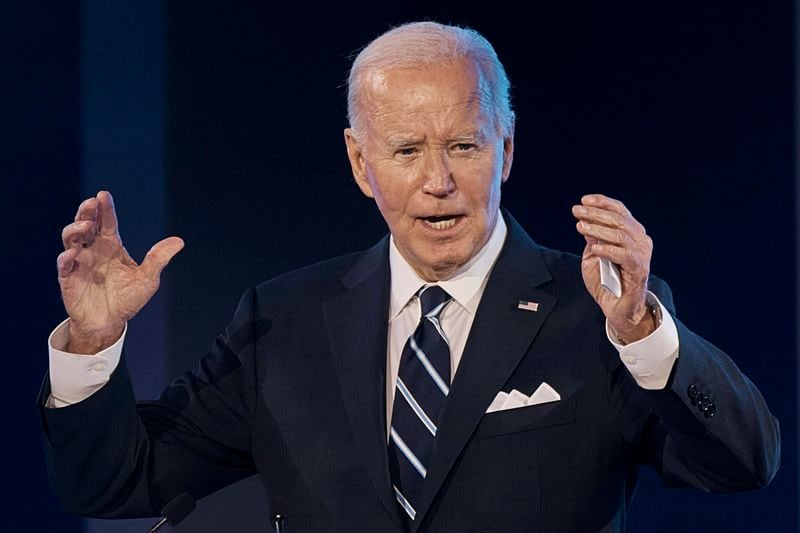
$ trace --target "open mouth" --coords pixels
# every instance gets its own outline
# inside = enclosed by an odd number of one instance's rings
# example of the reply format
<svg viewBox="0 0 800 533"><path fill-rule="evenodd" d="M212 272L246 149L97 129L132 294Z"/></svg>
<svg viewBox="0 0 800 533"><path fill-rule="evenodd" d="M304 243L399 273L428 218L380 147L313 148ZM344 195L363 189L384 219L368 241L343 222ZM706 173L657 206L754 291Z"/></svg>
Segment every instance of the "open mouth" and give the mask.
<svg viewBox="0 0 800 533"><path fill-rule="evenodd" d="M464 217L462 215L445 215L441 216L420 217L420 221L421 219L427 227L437 230L445 230L454 227L459 220Z"/></svg>

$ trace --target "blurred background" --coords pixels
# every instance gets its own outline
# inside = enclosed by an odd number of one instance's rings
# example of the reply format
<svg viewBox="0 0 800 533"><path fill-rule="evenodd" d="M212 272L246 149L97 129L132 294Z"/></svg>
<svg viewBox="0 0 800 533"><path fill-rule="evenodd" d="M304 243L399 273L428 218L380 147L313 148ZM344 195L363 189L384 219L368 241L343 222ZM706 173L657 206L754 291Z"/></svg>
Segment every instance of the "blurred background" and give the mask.
<svg viewBox="0 0 800 533"><path fill-rule="evenodd" d="M198 2L0 1L0 195L3 230L9 234L1 265L5 286L2 310L5 368L3 373L5 490L0 515L0 532L142 532L152 519L117 522L81 519L61 511L48 486L35 399L47 365L46 336L64 317L54 268L63 226L71 221L80 201L103 187L115 195L122 237L133 258L140 259L153 243L167 235L183 236L186 246L165 272L160 293L130 325L126 347L138 397L154 397L175 375L193 366L224 327L245 288L296 267L371 245L387 231L376 209L353 185L341 131L347 126L344 84L351 54L394 24L422 19L473 26L491 41L511 77L517 118L515 165L502 200L538 243L578 253L583 248L569 209L583 193L600 192L622 199L655 239L652 271L671 283L680 317L690 327L727 351L761 390L782 426L782 467L770 487L755 493L720 495L662 488L655 473L645 468L629 516L630 532L798 531L797 332L796 57L797 12L792 2L654 3L547 2L511 9L510 3L454 4L446 9L425 3L252 3L247 5ZM251 478L203 500L177 531L267 531L266 502L258 478Z"/></svg>

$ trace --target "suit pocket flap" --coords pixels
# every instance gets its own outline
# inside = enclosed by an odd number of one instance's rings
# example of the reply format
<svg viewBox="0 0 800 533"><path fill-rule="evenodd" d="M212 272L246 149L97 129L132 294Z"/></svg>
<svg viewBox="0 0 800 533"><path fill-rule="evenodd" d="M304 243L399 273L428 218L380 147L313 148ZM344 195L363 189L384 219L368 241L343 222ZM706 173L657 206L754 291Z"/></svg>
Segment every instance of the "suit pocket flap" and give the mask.
<svg viewBox="0 0 800 533"><path fill-rule="evenodd" d="M490 436L506 434L545 428L574 422L576 415L576 402L575 395L556 402L552 402L485 414L477 429L477 437L482 438Z"/></svg>

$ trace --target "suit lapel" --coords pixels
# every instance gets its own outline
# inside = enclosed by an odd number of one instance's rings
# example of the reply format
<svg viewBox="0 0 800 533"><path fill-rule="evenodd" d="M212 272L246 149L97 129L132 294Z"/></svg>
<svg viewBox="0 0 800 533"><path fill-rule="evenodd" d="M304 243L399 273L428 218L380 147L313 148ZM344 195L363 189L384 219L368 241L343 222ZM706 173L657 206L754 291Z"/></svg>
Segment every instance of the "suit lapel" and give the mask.
<svg viewBox="0 0 800 533"><path fill-rule="evenodd" d="M388 236L366 252L341 280L348 291L323 303L323 310L331 348L351 428L367 472L382 503L397 525L402 529L402 523L391 484L388 466L385 417L386 385L386 360L390 282L388 262Z"/></svg>
<svg viewBox="0 0 800 533"><path fill-rule="evenodd" d="M444 409L432 459L412 530L418 529L443 483L494 397L509 378L528 349L544 321L556 303L556 297L538 288L552 279L541 252L515 220L504 211L509 230L504 247L490 275ZM386 359L390 286L387 236L362 256L341 280L347 291L323 303L326 327L350 425L367 472L382 503L400 529L403 523L392 489L387 457L386 428ZM539 303L536 311L518 309L520 300Z"/></svg>
<svg viewBox="0 0 800 533"><path fill-rule="evenodd" d="M431 462L421 498L416 508L417 514L413 532L423 523L426 514L457 458L467 443L492 400L509 378L526 352L547 316L555 305L556 297L536 288L552 279L539 249L510 215L504 212L509 230L503 250L493 268L476 314L460 364L453 381L448 399L444 407ZM521 300L539 303L536 311L519 309L518 305Z"/></svg>

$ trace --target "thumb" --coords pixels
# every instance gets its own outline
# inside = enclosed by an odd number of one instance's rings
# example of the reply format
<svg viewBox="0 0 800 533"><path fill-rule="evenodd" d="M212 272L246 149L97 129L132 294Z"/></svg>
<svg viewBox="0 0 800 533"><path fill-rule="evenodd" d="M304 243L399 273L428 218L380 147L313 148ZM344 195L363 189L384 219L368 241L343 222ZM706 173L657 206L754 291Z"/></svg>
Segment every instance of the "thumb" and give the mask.
<svg viewBox="0 0 800 533"><path fill-rule="evenodd" d="M599 243L598 239L588 236L584 236L586 244L582 255L582 259L585 260L590 258L594 255L592 249L592 245Z"/></svg>
<svg viewBox="0 0 800 533"><path fill-rule="evenodd" d="M157 280L162 271L175 255L184 248L184 241L178 237L169 237L157 243L149 250L139 268L145 276L153 280Z"/></svg>

